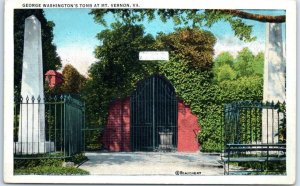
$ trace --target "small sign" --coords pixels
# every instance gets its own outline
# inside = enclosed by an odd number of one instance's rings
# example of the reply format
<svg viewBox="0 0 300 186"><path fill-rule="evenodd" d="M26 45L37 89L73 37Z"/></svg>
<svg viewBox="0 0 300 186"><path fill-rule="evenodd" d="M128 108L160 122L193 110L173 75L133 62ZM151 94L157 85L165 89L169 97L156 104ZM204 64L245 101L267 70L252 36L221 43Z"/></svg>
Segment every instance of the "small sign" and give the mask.
<svg viewBox="0 0 300 186"><path fill-rule="evenodd" d="M150 60L162 60L169 61L169 55L168 51L141 51L143 52L139 52L139 60L143 61Z"/></svg>

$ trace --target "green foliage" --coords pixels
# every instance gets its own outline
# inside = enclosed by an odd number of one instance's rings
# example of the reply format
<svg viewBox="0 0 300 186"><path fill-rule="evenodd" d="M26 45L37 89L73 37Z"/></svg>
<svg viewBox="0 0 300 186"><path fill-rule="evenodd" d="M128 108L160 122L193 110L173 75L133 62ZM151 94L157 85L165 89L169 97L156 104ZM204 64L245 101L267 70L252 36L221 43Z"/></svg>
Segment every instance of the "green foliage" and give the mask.
<svg viewBox="0 0 300 186"><path fill-rule="evenodd" d="M222 146L222 137L221 133L222 129L222 124L223 104L239 100L262 100L262 78L254 76L252 77L246 77L240 78L234 81L226 81L216 84L211 81L213 76L213 74L209 71L201 71L189 68L185 63L172 59L167 63L160 63L160 73L170 80L176 91L176 94L185 101L185 103L191 106L192 112L198 116L200 125L202 130L199 136L199 140L202 147L202 151L220 151Z"/></svg>
<svg viewBox="0 0 300 186"><path fill-rule="evenodd" d="M61 154L57 154L48 155L44 155L44 157L36 158L36 155L29 155L26 157L30 159L18 159L14 160L14 174L21 175L35 174L36 175L84 175L89 174L88 172L74 167L62 167L62 163L65 161L70 161L76 163L74 164L79 164L88 159L87 158L87 157L82 154L76 154L71 157L64 159ZM61 158L58 157L61 156ZM55 157L50 157L53 156Z"/></svg>
<svg viewBox="0 0 300 186"><path fill-rule="evenodd" d="M63 159L61 158L43 158L39 159L20 159L14 160L14 169L23 169L35 167L42 166L53 166L58 167L62 165Z"/></svg>
<svg viewBox="0 0 300 186"><path fill-rule="evenodd" d="M99 143L100 136L102 133L102 124L100 127L91 125L92 124L88 124L88 128L94 127L91 129L86 129L84 133L85 143L85 150L88 151L96 151L101 150L102 146L103 145ZM91 121L90 118L89 121Z"/></svg>
<svg viewBox="0 0 300 186"><path fill-rule="evenodd" d="M164 76L171 82L175 89L177 96L190 106L193 113L198 116L201 128L201 132L198 137L203 151L221 151L222 145L222 124L223 104L226 103L239 100L262 100L262 78L258 76L245 76L237 77L238 71L234 68L235 60L229 53L225 53L216 59L215 66L219 68L221 81L213 81L215 75L212 69L214 37L211 33L194 28L178 29L175 33L167 34L161 34L155 39L148 35L145 35L142 26L122 23L113 23L111 29L107 29L97 35L102 44L96 48L95 54L99 61L91 66L89 70L89 77L83 92L84 98L87 104L87 123L89 127L102 128L106 122L109 103L115 99L127 97L135 88L137 82L152 74L156 73ZM145 50L154 50L157 49L168 49L170 53L170 61L146 62L138 61L138 52ZM88 143L99 141L99 135L91 136ZM239 63L242 63L243 55L239 59ZM226 65L227 69L222 67Z"/></svg>
<svg viewBox="0 0 300 186"><path fill-rule="evenodd" d="M25 19L30 16L34 15L38 18L41 23L42 35L42 42L43 64L43 75L49 70L56 70L61 68L61 61L56 51L56 47L53 43L53 33L54 23L45 19L44 13L42 9L15 9L14 12L14 79L15 95L17 98L20 94L22 73L23 47L24 47L24 37Z"/></svg>
<svg viewBox="0 0 300 186"><path fill-rule="evenodd" d="M52 88L49 86L49 82L47 81L45 81L44 84L44 93L45 97L48 97L52 95L57 95L62 94L61 87L62 86L56 86Z"/></svg>
<svg viewBox="0 0 300 186"><path fill-rule="evenodd" d="M205 70L210 69L212 66L214 46L216 41L216 39L211 32L201 30L197 28L189 29L191 28L183 28L177 30L173 33L167 35L163 34L160 34L157 39L157 48L161 50L166 50L170 51L171 55L175 56L180 60L185 62L192 67Z"/></svg>
<svg viewBox="0 0 300 186"><path fill-rule="evenodd" d="M202 145L202 151L220 151L222 146L222 127L223 107L224 103L229 103L234 101L245 100L262 100L262 79L259 77L244 77L238 79L234 81L224 81L219 84L214 85L214 100L212 105L208 107L208 109L203 113L205 117L202 122L200 120L200 123L202 130L199 136L199 139Z"/></svg>
<svg viewBox="0 0 300 186"><path fill-rule="evenodd" d="M263 69L264 55L263 53L259 53L256 57L248 48L243 48L238 54L235 61L234 66L234 67L238 74L236 75L239 77L246 76L250 76L257 75L262 77L263 73Z"/></svg>
<svg viewBox="0 0 300 186"><path fill-rule="evenodd" d="M64 68L62 72L62 73L64 80L64 81L60 88L61 89L61 93L67 94L68 93L77 94L81 92L81 90L85 83L86 79L86 78L77 71L71 64L67 64Z"/></svg>
<svg viewBox="0 0 300 186"><path fill-rule="evenodd" d="M280 119L279 129L278 133L275 135L279 137L279 142L282 143L286 143L286 105L284 102L283 104L279 104L279 107L278 112L283 113L283 116L281 120Z"/></svg>
<svg viewBox="0 0 300 186"><path fill-rule="evenodd" d="M286 173L286 162L268 162L268 164L265 160L264 162L248 162L230 163L233 165L242 167L245 169L252 169L253 172L250 172L247 174L252 175L285 175Z"/></svg>
<svg viewBox="0 0 300 186"><path fill-rule="evenodd" d="M231 80L236 79L237 73L234 71L233 67L234 61L234 57L228 52L221 52L216 58L213 63L213 69L215 80L220 81L218 82L225 80Z"/></svg>
<svg viewBox="0 0 300 186"><path fill-rule="evenodd" d="M86 171L78 168L72 167L64 167L46 166L38 166L36 167L31 167L23 169L15 169L14 172L15 175L87 175L90 174Z"/></svg>
<svg viewBox="0 0 300 186"><path fill-rule="evenodd" d="M201 28L203 26L211 27L214 24L220 21L224 21L228 23L231 27L234 32L235 36L241 40L249 42L255 40L256 38L252 36L252 25L247 25L244 20L234 15L229 14L223 12L219 10L214 10L206 9L208 10L186 9L104 9L95 9L90 12L94 15L94 19L96 22L106 26L104 16L110 13L112 13L117 21L126 23L127 24L138 24L145 20L151 21L159 17L164 23L168 20L172 20L176 26L187 27L185 26L193 27L197 27Z"/></svg>
<svg viewBox="0 0 300 186"><path fill-rule="evenodd" d="M82 153L77 153L79 154L76 154L68 158L67 157L65 161L68 162L73 162L78 165L79 164L83 163L85 161L89 159Z"/></svg>
<svg viewBox="0 0 300 186"><path fill-rule="evenodd" d="M216 84L211 81L213 77L211 71L201 71L190 68L182 62L171 59L169 63L160 63L160 71L172 84L176 90L176 94L185 101L185 103L191 106L192 112L198 116L201 128L201 132L199 135L199 140L202 147L202 151L221 151L222 145L222 126L223 104L240 100L262 100L262 86L263 82L261 77L254 76L250 77L243 77L233 81L223 81L220 83Z"/></svg>
<svg viewBox="0 0 300 186"><path fill-rule="evenodd" d="M243 20L230 14L225 13L219 10L205 10L203 14L203 18L201 19L206 21L205 25L209 27L210 27L214 24L220 21L224 21L229 23L231 27L234 32L235 36L237 37L241 40L249 42L255 40L256 38L252 36L252 25L248 25L243 22Z"/></svg>
<svg viewBox="0 0 300 186"><path fill-rule="evenodd" d="M264 54L263 52L259 52L254 58L253 62L252 60L252 65L251 67L253 71L253 74L258 76L263 77L264 69Z"/></svg>
<svg viewBox="0 0 300 186"><path fill-rule="evenodd" d="M234 71L232 67L230 65L226 64L222 66L218 69L216 76L217 75L216 77L219 82L226 80L232 80L236 79L237 75L236 71Z"/></svg>
<svg viewBox="0 0 300 186"><path fill-rule="evenodd" d="M234 67L237 71L238 73L238 77L245 76L251 76L253 73L253 69L251 67L252 61L254 60L254 56L251 51L247 48L244 48L243 50L239 52L235 62Z"/></svg>
<svg viewBox="0 0 300 186"><path fill-rule="evenodd" d="M236 58L235 58L229 53L228 52L224 52L218 55L214 61L214 63L213 70L215 75L215 79L219 82L226 80L236 80L237 78L244 77L253 77L251 76L263 77L264 56L265 55L261 52L256 55L255 55L251 52L249 48L245 48L238 52L238 54Z"/></svg>
<svg viewBox="0 0 300 186"><path fill-rule="evenodd" d="M244 100L262 100L262 93L263 79L260 77L254 76L250 76L252 77L241 77L234 81L224 81L219 84L219 87L221 91L222 91L224 95L220 95L218 96L221 102L226 102Z"/></svg>
<svg viewBox="0 0 300 186"><path fill-rule="evenodd" d="M115 87L115 90L113 92L109 92L112 98L123 96L128 94L128 90L132 90L133 86L135 85L130 82L138 79L138 74L146 73L150 70L146 64L146 66L140 63L138 57L138 52L145 50L153 50L153 46L154 40L151 35L144 35L144 31L142 26L123 25L120 23L114 23L111 30L107 29L98 34L98 38L102 43L102 45L98 46L95 51L95 55L100 61L91 67L90 73L90 77L95 77L102 81L103 86L111 87ZM99 70L101 72L99 75ZM94 74L97 73L98 75Z"/></svg>
<svg viewBox="0 0 300 186"><path fill-rule="evenodd" d="M95 50L95 56L100 60L90 66L89 72L89 76L84 89L82 92L83 97L86 103L86 108L87 128L94 128L100 130L106 121L109 103L114 99L129 95L134 88L136 82L144 77L153 73L156 69L155 63L147 62L143 63L139 61L138 55L139 51L152 50L154 49L154 38L150 35L145 35L142 25L135 25L135 26L118 23L112 24L112 29L107 29L98 34L97 36L101 43ZM86 140L87 146L91 146L91 145L99 142L99 136L94 136ZM95 134L100 134L97 130Z"/></svg>
<svg viewBox="0 0 300 186"><path fill-rule="evenodd" d="M230 65L228 66L233 67L234 61L234 57L228 52L223 52L219 54L214 61L214 68L218 69L219 68L224 65Z"/></svg>

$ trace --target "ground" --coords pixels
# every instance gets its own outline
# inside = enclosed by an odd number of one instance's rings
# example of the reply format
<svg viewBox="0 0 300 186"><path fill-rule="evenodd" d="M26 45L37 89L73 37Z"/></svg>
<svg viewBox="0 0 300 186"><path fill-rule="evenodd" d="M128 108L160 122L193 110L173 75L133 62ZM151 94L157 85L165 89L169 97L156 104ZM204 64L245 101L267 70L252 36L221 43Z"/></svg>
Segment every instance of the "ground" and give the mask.
<svg viewBox="0 0 300 186"><path fill-rule="evenodd" d="M171 175L182 174L183 171L189 174L206 175L223 175L223 165L220 161L220 155L205 154L200 152L194 153L164 152L91 152L85 154L88 158L90 160L82 164L79 168L90 172L91 175Z"/></svg>

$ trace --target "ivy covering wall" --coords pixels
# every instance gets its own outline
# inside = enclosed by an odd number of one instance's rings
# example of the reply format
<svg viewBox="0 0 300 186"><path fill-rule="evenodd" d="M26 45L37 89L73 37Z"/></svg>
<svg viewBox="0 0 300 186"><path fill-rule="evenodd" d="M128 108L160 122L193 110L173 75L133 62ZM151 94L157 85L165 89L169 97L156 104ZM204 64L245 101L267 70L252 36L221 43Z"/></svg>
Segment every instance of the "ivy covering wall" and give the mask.
<svg viewBox="0 0 300 186"><path fill-rule="evenodd" d="M155 39L150 35L145 35L142 26L136 25L124 25L117 23L112 25L112 29L108 29L101 32L98 36L102 44L96 48L95 53L99 61L93 64L89 71L89 77L83 90L83 96L86 102L87 123L87 127L94 128L105 126L107 118L108 106L114 99L127 97L135 88L137 82L154 73L165 76L174 86L177 96L190 106L193 113L198 116L202 131L198 136L199 141L202 147L201 150L215 152L220 151L222 147L222 119L224 103L227 103L238 100L262 100L262 76L252 73L242 74L240 66L250 65L256 61L254 70L258 68L263 68L262 64L257 57L246 49L240 52L236 58L228 56L231 61L223 63L222 57L216 60L220 62L214 62L213 57L214 47L216 40L212 33L195 28L193 29L185 28L179 29L170 34L160 34ZM168 50L170 54L170 61L147 61L143 62L138 60L138 52L148 50L160 50L163 49ZM223 64L231 68L230 73L236 73L230 78L217 78ZM99 143L99 133L95 133L87 137L87 143ZM226 75L226 70L222 76Z"/></svg>
<svg viewBox="0 0 300 186"><path fill-rule="evenodd" d="M222 130L223 108L225 103L229 103L233 101L242 100L262 100L262 78L257 76L246 77L242 77L234 81L223 81L219 83L217 82L211 81L213 74L208 71L201 71L190 68L182 62L171 59L168 63L161 62L159 65L161 74L171 81L176 90L176 94L185 101L186 104L190 105L192 112L198 116L200 125L202 130L198 137L200 142L202 151L208 151L212 152L221 151L222 145L223 145Z"/></svg>

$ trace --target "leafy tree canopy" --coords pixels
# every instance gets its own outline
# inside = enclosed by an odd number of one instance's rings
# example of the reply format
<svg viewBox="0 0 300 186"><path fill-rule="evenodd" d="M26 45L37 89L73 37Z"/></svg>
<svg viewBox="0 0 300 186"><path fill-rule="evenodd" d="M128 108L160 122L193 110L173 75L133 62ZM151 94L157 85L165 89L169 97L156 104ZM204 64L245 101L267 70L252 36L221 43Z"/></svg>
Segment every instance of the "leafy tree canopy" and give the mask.
<svg viewBox="0 0 300 186"><path fill-rule="evenodd" d="M215 39L211 33L203 31L197 28L193 29L178 29L175 33L167 34L161 34L155 39L150 35L145 35L143 26L139 25L133 25L116 22L111 25L111 29L104 30L97 35L100 44L95 51L95 56L100 60L90 66L89 73L89 77L85 85L82 93L86 104L86 111L89 127L98 127L105 124L107 115L108 107L111 101L117 98L122 98L130 95L135 88L137 82L152 74L157 73L162 74L171 72L165 71L160 67L167 62L147 61L139 61L138 55L140 51L163 49L169 49L171 59L180 59L187 74L192 66L190 61L198 58L205 59L203 64L199 59L197 62L204 67L212 65L213 47ZM206 45L195 45L199 41L206 43ZM190 51L185 50L185 47L188 47ZM98 141L94 137L92 141ZM168 64L173 62L169 61Z"/></svg>
<svg viewBox="0 0 300 186"><path fill-rule="evenodd" d="M203 31L198 28L185 28L177 29L174 33L166 34L159 34L156 39L149 35L145 35L142 25L133 25L121 23L114 23L111 29L107 29L98 34L98 38L101 44L95 49L95 54L99 61L93 64L89 70L89 77L83 91L84 100L86 101L87 127L94 128L101 127L105 125L107 117L109 104L116 98L123 98L129 96L136 87L137 82L154 73L160 74L166 77L172 84L175 88L177 96L185 101L185 103L191 106L192 112L198 116L202 131L199 136L203 151L217 151L221 150L222 139L221 135L222 127L220 114L223 112L223 103L244 99L251 100L260 100L262 93L262 82L260 77L248 77L236 78L237 71L233 68L236 59L228 53L224 53L216 58L214 63L219 65L222 70L220 73L221 82L213 82L213 72L209 67L212 65L213 47L215 39L211 33ZM138 52L142 50L155 50L158 49L168 49L170 52L170 61L167 62L163 61L154 62L150 61L143 62L138 60ZM87 143L98 144L98 133L88 138ZM198 59L196 57L207 60L199 60L198 63L191 62ZM202 68L196 68L192 64L200 65ZM199 42L208 43L205 45L198 45ZM202 49L205 54L210 56L203 56Z"/></svg>
<svg viewBox="0 0 300 186"><path fill-rule="evenodd" d="M97 62L92 64L89 70L89 77L82 93L86 102L86 111L88 122L90 126L98 126L105 123L107 114L108 106L110 102L117 98L127 96L134 89L136 82L144 77L153 73L156 69L155 64L148 62L143 63L139 61L138 52L144 50L153 50L155 41L151 35L145 35L143 27L140 25L127 25L120 23L113 23L111 29L102 30L97 36L101 44L95 49L95 56L100 60Z"/></svg>
<svg viewBox="0 0 300 186"><path fill-rule="evenodd" d="M212 66L213 56L214 50L213 48L217 39L214 36L211 32L201 30L198 28L182 28L177 30L173 33L169 34L160 34L157 38L157 48L162 50L166 50L170 51L170 55L176 56L176 58L186 62L189 65L197 69L210 69Z"/></svg>
<svg viewBox="0 0 300 186"><path fill-rule="evenodd" d="M254 75L259 75L257 76L263 77L264 69L264 54L263 52L259 52L254 58L254 59L252 63L252 68Z"/></svg>
<svg viewBox="0 0 300 186"><path fill-rule="evenodd" d="M254 61L254 56L252 52L247 48L245 48L238 52L238 53L235 64L234 63L234 68L238 71L238 75L239 77L244 76L248 76L252 75L253 71L251 67L252 63L253 59Z"/></svg>
<svg viewBox="0 0 300 186"><path fill-rule="evenodd" d="M62 73L64 80L64 81L60 88L62 93L66 93L77 94L81 92L81 90L85 83L86 79L86 78L77 71L71 64L67 64L64 68L62 72Z"/></svg>
<svg viewBox="0 0 300 186"><path fill-rule="evenodd" d="M234 61L234 57L228 52L223 52L219 54L214 61L214 68L219 68L219 67L224 65L226 64L232 67L233 67Z"/></svg>
<svg viewBox="0 0 300 186"><path fill-rule="evenodd" d="M234 68L235 68L238 74L236 75L239 77L245 76L249 76L258 75L262 77L263 73L263 67L264 57L263 53L259 53L256 57L249 49L250 48L245 48L240 51L240 53L239 51L234 64Z"/></svg>
<svg viewBox="0 0 300 186"><path fill-rule="evenodd" d="M90 77L98 76L102 81L107 83L107 86L112 86L117 87L116 93L124 92L125 93L129 93L125 90L131 89L133 86L126 86L132 79L136 79L135 75L147 71L146 67L142 65L139 61L139 51L150 50L154 50L154 38L150 35L145 35L143 27L140 25L125 25L121 23L117 22L112 24L112 29L107 29L99 33L97 36L100 41L101 45L97 46L95 52L95 56L100 60L96 64L91 66L90 73ZM95 68L102 71L100 76L97 71L95 75Z"/></svg>
<svg viewBox="0 0 300 186"><path fill-rule="evenodd" d="M252 41L256 39L255 37L251 36L252 32L252 26L244 23L243 19L249 19L264 22L285 22L285 15L280 16L276 16L262 15L249 13L239 10L207 10L185 9L120 9L95 9L90 12L94 15L95 22L105 25L107 24L104 18L105 15L109 13L113 13L118 21L122 21L126 23L135 23L140 22L144 20L153 21L157 16L163 21L172 20L177 25L181 25L195 27L200 27L204 26L211 27L215 23L219 21L224 21L229 23L235 34L235 36L244 41Z"/></svg>
<svg viewBox="0 0 300 186"><path fill-rule="evenodd" d="M235 58L229 53L228 52L224 52L218 55L214 61L214 65L213 70L215 77L216 80L220 82L220 81L227 80L233 80L242 77L247 77L256 76L262 78L263 76L264 59L264 55L263 52L259 52L256 56L251 52L249 48L243 48L240 52L239 50L237 57Z"/></svg>
<svg viewBox="0 0 300 186"><path fill-rule="evenodd" d="M234 68L238 57L241 64L244 55L247 60L247 51L241 53L237 58L233 58L230 54L224 54L215 61L220 67L227 66L221 73L222 81L212 81L213 75L211 68L213 59L213 47L215 43L215 38L211 33L203 31L195 27L186 27L178 29L173 33L167 34L159 34L156 39L149 35L145 35L143 27L138 24L131 24L130 19L135 16L129 14L124 20L112 24L111 29L107 29L98 34L97 36L101 44L95 49L95 54L99 61L93 64L89 70L89 78L85 86L83 93L86 104L86 110L88 127L97 127L105 125L107 117L109 103L117 98L123 98L129 96L131 92L135 89L137 82L154 73L160 74L164 76L171 82L175 89L177 96L185 101L186 104L190 105L192 112L198 116L202 130L199 136L203 151L220 151L222 144L222 121L220 116L223 112L222 104L238 100L262 100L262 78L255 76L249 77L245 76L237 78L238 70ZM143 62L138 60L138 52L144 50L155 50L168 49L170 53L170 61L156 62L149 61ZM98 135L90 137L88 143L93 142L98 144ZM122 10L116 10L116 13L124 11ZM201 42L207 43L201 46ZM144 16L149 18L150 14ZM97 21L98 16L94 16ZM126 10L122 13L126 14Z"/></svg>
<svg viewBox="0 0 300 186"><path fill-rule="evenodd" d="M231 66L227 64L224 64L224 65L220 67L218 72L217 73L217 77L216 77L218 81L231 80L232 80L236 79L237 73L233 70Z"/></svg>

